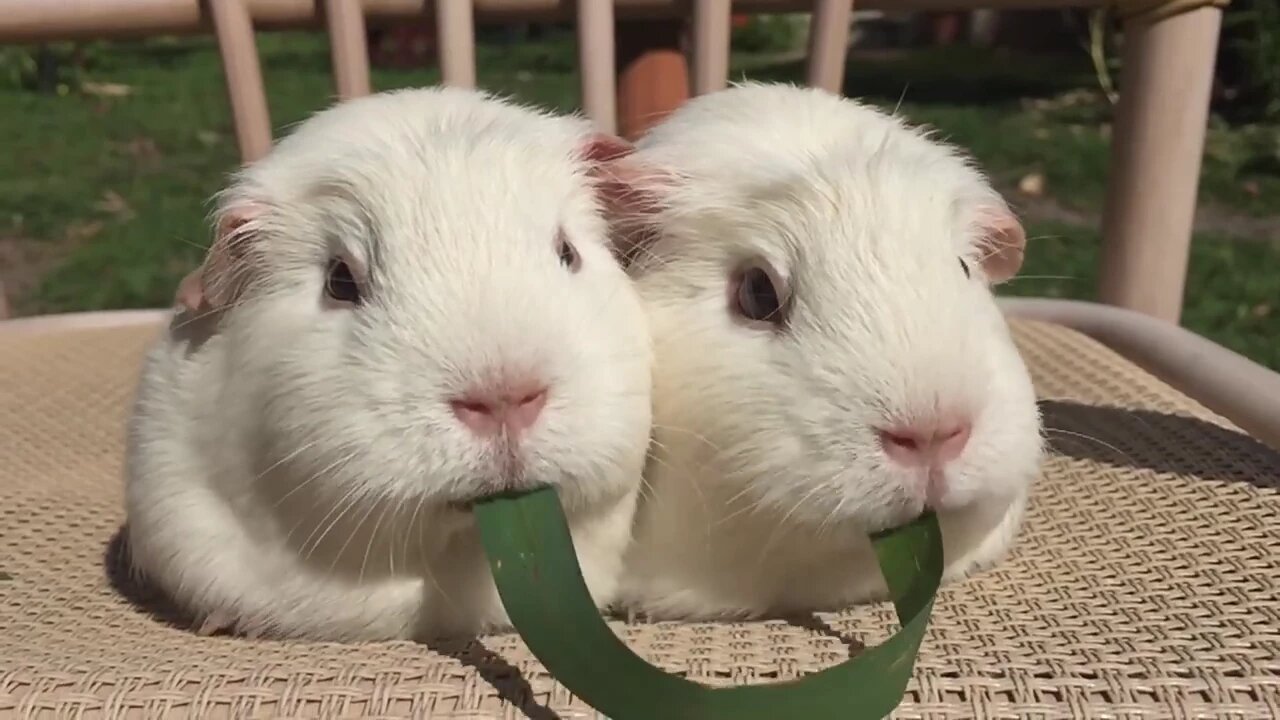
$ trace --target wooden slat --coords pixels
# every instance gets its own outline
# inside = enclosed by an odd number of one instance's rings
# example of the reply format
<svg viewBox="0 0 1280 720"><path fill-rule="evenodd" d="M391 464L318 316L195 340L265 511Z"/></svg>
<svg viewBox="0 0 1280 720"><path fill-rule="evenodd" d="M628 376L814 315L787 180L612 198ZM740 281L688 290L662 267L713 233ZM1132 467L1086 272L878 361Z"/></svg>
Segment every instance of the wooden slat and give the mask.
<svg viewBox="0 0 1280 720"><path fill-rule="evenodd" d="M264 156L271 149L272 133L266 97L250 14L242 0L220 0L210 4L238 144L243 162L250 163Z"/></svg>
<svg viewBox="0 0 1280 720"><path fill-rule="evenodd" d="M1103 217L1103 249L1100 260L1099 296L1102 301L1173 322L1180 320L1216 54L1222 11L1216 8L1206 8L1149 23L1141 19L1126 22L1120 97L1113 135L1107 199Z"/></svg>
<svg viewBox="0 0 1280 720"><path fill-rule="evenodd" d="M369 94L371 90L370 81L369 56L363 8L351 0L323 0L330 43L335 85L339 99L344 100Z"/></svg>
<svg viewBox="0 0 1280 720"><path fill-rule="evenodd" d="M615 24L612 2L605 0L578 0L578 12L577 23L580 78L583 110L602 132L617 133L617 99L615 69L616 63Z"/></svg>
<svg viewBox="0 0 1280 720"><path fill-rule="evenodd" d="M159 34L208 32L212 22L205 9L214 4L199 0L0 0L0 42L29 42L84 38L147 36ZM434 8L464 4L473 5L476 18L485 21L522 20L571 21L577 5L563 0L351 0L363 6L366 18L390 21L420 19ZM860 0L859 6L866 9L933 10L984 7L995 9L1091 7L1102 5L1107 0ZM316 0L244 0L258 29L263 30L320 26L322 13ZM613 0L618 20L638 18L656 19L679 17L688 12L689 0ZM811 10L814 0L733 0L734 12L799 12Z"/></svg>
<svg viewBox="0 0 1280 720"><path fill-rule="evenodd" d="M445 85L468 88L475 88L476 82L475 31L473 0L440 0L435 3L436 13L437 44L442 75L442 80Z"/></svg>
<svg viewBox="0 0 1280 720"><path fill-rule="evenodd" d="M693 30L693 43L692 94L699 95L723 89L727 84L729 68L731 28L731 0L696 0L694 7Z"/></svg>
<svg viewBox="0 0 1280 720"><path fill-rule="evenodd" d="M842 89L849 38L849 31L854 0L815 0L810 25L809 54L807 79L808 85L839 93Z"/></svg>

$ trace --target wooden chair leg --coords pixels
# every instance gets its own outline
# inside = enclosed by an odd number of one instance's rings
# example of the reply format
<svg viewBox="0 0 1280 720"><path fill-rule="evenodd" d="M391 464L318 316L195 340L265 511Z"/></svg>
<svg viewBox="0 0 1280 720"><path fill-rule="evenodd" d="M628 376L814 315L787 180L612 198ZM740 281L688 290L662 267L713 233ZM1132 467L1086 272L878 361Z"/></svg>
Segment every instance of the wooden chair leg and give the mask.
<svg viewBox="0 0 1280 720"><path fill-rule="evenodd" d="M210 4L211 14L220 53L237 140L243 163L250 163L266 155L272 145L272 133L267 102L250 14L243 0L222 0Z"/></svg>
<svg viewBox="0 0 1280 720"><path fill-rule="evenodd" d="M437 2L435 19L437 34L437 45L443 85L474 89L477 82L474 8L471 0L451 0L447 2Z"/></svg>
<svg viewBox="0 0 1280 720"><path fill-rule="evenodd" d="M1099 296L1103 302L1142 312L1175 323L1180 320L1217 45L1222 16L1221 9L1207 7L1151 22L1139 18L1128 20L1125 29L1120 94L1112 140L1109 191L1103 218L1104 241L1100 261Z"/></svg>
<svg viewBox="0 0 1280 720"><path fill-rule="evenodd" d="M838 94L842 92L853 6L853 0L818 0L810 19L809 56L807 75L807 84Z"/></svg>
<svg viewBox="0 0 1280 720"><path fill-rule="evenodd" d="M694 5L692 59L693 57L692 94L697 95L718 91L727 86L731 44L731 4L729 0L697 0Z"/></svg>
<svg viewBox="0 0 1280 720"><path fill-rule="evenodd" d="M594 122L601 132L617 133L617 102L616 79L613 68L615 64L615 21L612 3L595 0L579 0L577 21L579 66L583 110Z"/></svg>
<svg viewBox="0 0 1280 720"><path fill-rule="evenodd" d="M352 3L347 0L325 0L324 6L329 35L334 79L338 97L343 101L370 94L371 90L368 43L363 10L358 3Z"/></svg>

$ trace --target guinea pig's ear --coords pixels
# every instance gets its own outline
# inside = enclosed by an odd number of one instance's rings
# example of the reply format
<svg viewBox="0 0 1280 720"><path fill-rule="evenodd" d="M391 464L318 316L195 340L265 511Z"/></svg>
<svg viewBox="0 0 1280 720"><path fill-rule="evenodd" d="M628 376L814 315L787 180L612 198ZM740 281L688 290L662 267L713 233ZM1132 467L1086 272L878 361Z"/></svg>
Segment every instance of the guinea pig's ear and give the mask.
<svg viewBox="0 0 1280 720"><path fill-rule="evenodd" d="M638 158L631 143L619 137L602 133L589 135L579 153L588 164L590 177L594 183L609 222L615 251L625 263L639 249L656 237L655 216L662 206L664 195L672 186L672 176Z"/></svg>
<svg viewBox="0 0 1280 720"><path fill-rule="evenodd" d="M175 303L192 312L206 309L220 309L234 302L239 296L250 277L254 264L250 254L254 240L254 221L262 214L262 207L252 202L236 204L219 211L215 225L215 236L200 267L183 278L176 293Z"/></svg>
<svg viewBox="0 0 1280 720"><path fill-rule="evenodd" d="M992 284L999 284L1012 278L1020 269L1024 260L1026 241L1025 229L1011 210L1004 206L996 207L987 206L980 210L978 224L979 229L978 246L981 256L981 263L984 273Z"/></svg>

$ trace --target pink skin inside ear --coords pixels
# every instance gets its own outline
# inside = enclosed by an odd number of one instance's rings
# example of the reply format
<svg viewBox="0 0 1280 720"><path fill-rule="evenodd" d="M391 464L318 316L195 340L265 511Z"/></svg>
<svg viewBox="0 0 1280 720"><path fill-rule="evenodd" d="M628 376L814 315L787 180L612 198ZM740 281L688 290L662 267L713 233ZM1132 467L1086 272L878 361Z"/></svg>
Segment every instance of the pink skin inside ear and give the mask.
<svg viewBox="0 0 1280 720"><path fill-rule="evenodd" d="M1003 282L1014 276L1020 269L1024 260L1026 241L1025 229L1011 212L1005 209L983 211L982 221L983 235L979 242L979 247L982 254L982 266L985 273L993 284Z"/></svg>
<svg viewBox="0 0 1280 720"><path fill-rule="evenodd" d="M625 139L605 133L594 133L587 138L582 151L583 158L593 164L600 164L609 162L630 154L634 151L634 146Z"/></svg>
<svg viewBox="0 0 1280 720"><path fill-rule="evenodd" d="M660 182L669 177L634 157L635 148L630 142L612 135L597 133L588 137L580 154L591 166L590 172L609 219L614 228L615 250L626 260L637 247L650 242L656 235L649 221L658 208L661 192Z"/></svg>
<svg viewBox="0 0 1280 720"><path fill-rule="evenodd" d="M251 202L229 209L219 223L217 233L201 267L196 272L198 278L189 283L184 279L183 284L188 291L186 298L201 301L216 309L229 304L235 300L248 275L253 269L248 247L254 240L252 229L246 233L241 227L260 214L263 208ZM181 302L183 289L181 285L179 290Z"/></svg>
<svg viewBox="0 0 1280 720"><path fill-rule="evenodd" d="M198 312L204 305L204 295L202 275L202 270L198 268L185 276L181 281L175 295L175 303L190 312Z"/></svg>

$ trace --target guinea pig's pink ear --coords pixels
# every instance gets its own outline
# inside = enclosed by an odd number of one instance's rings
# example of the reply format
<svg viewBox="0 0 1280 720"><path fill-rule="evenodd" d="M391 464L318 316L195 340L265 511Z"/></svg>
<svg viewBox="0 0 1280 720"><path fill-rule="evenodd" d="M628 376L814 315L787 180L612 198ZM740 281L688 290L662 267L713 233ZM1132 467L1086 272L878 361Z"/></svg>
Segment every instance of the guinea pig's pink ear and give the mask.
<svg viewBox="0 0 1280 720"><path fill-rule="evenodd" d="M1026 242L1026 235L1023 226L1008 207L985 207L980 210L978 224L979 229L978 246L981 256L981 263L984 273L992 284L998 284L1008 280L1018 273L1024 261Z"/></svg>
<svg viewBox="0 0 1280 720"><path fill-rule="evenodd" d="M220 309L234 302L239 296L254 269L250 251L255 240L252 221L261 215L262 207L254 203L242 203L220 211L216 225L214 238L200 267L186 275L180 283L175 296L175 303L192 312L207 309Z"/></svg>
<svg viewBox="0 0 1280 720"><path fill-rule="evenodd" d="M589 175L594 183L609 221L616 253L625 260L656 236L655 217L662 204L664 193L670 185L671 176L639 159L632 144L620 137L596 132L588 137L581 148L580 155L588 163Z"/></svg>

